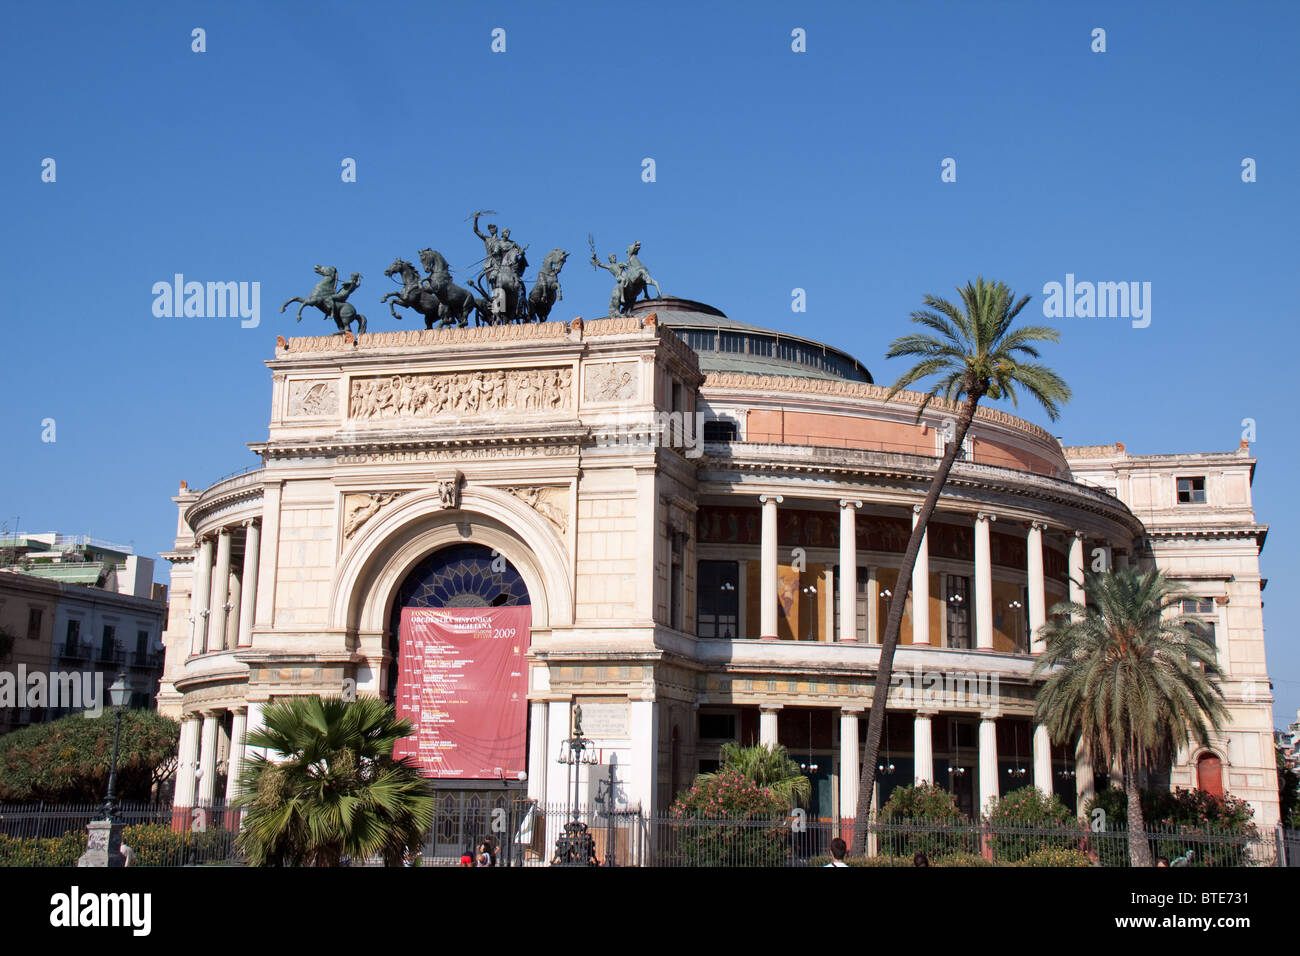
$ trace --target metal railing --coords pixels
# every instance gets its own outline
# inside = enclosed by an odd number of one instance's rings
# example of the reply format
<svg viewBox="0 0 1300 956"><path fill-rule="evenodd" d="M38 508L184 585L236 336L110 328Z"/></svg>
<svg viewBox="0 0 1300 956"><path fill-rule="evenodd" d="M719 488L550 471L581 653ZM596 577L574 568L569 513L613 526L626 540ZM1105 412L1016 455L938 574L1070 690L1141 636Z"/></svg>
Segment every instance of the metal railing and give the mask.
<svg viewBox="0 0 1300 956"><path fill-rule="evenodd" d="M577 808L505 797L469 804L441 801L419 862L423 866L455 866L489 840L495 845L497 866L792 867L826 866L830 861L832 840L839 837L852 847L854 821L811 820L798 813L773 819L723 820L666 815L648 816L636 809ZM848 857L849 866L1028 866L1129 867L1130 837L1126 830L1092 831L1079 822L1055 826L996 827L963 819L949 822L872 818L866 838L866 855ZM148 804L123 804L115 810L136 866L241 865L236 839L241 813L221 804L188 808ZM1210 827L1148 826L1145 834L1153 857L1173 867L1251 867L1300 866L1300 830L1277 829L1271 833L1229 831ZM84 848L86 823L104 817L102 804L60 805L0 805L0 865L73 865ZM379 859L349 861L352 866L382 865Z"/></svg>

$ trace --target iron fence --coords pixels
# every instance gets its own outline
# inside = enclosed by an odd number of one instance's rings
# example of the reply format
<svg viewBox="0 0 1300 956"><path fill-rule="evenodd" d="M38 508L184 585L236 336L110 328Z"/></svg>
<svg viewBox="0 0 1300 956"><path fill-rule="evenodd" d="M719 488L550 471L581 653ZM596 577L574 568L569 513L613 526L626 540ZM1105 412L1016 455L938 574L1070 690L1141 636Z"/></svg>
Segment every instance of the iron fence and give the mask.
<svg viewBox="0 0 1300 956"><path fill-rule="evenodd" d="M854 821L809 820L798 812L786 818L751 820L707 820L668 815L649 816L636 809L542 804L505 793L490 793L478 798L464 794L440 797L434 822L417 864L423 866L456 866L490 840L499 866L784 867L824 866L830 861L831 841L838 837L852 848ZM898 818L873 817L865 836L866 854L848 857L850 866L1130 866L1130 838L1126 829L1093 831L1080 822L1057 826L996 827L966 820L920 822ZM236 839L240 823L239 811L219 805L180 809L156 804L123 804L114 811L137 866L241 865ZM1300 830L1234 832L1207 827L1148 825L1145 836L1153 857L1175 867L1300 866ZM86 823L104 817L102 804L58 805L0 805L0 865L74 865L83 847ZM355 866L381 865L378 859L348 861Z"/></svg>

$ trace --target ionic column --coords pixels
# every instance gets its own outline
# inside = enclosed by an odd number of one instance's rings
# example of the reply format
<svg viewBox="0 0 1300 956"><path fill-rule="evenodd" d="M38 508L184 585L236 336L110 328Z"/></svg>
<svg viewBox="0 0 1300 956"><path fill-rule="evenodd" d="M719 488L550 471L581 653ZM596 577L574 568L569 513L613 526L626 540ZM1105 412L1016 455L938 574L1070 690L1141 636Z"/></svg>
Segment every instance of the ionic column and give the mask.
<svg viewBox="0 0 1300 956"><path fill-rule="evenodd" d="M245 765L244 755L248 713L248 706L236 706L233 710L229 765L225 798L228 806L239 795L240 789L239 781Z"/></svg>
<svg viewBox="0 0 1300 956"><path fill-rule="evenodd" d="M226 606L233 609L235 613L227 613L225 620L222 641L222 649L228 650L237 647L239 623L239 611L242 606L242 598L243 582L239 575L233 573L228 576L229 583L228 596Z"/></svg>
<svg viewBox="0 0 1300 956"><path fill-rule="evenodd" d="M246 532L242 579L243 583L239 614L239 624L237 640L237 647L247 647L252 645L252 632L256 612L257 584L260 554L260 523L254 519L246 523Z"/></svg>
<svg viewBox="0 0 1300 956"><path fill-rule="evenodd" d="M860 768L860 751L858 731L858 720L861 715L861 710L840 709L840 729L839 818L850 819L855 816L858 801Z"/></svg>
<svg viewBox="0 0 1300 956"><path fill-rule="evenodd" d="M879 587L876 566L868 566L868 574L866 599L867 615L867 640L871 645L880 643L878 615L878 607Z"/></svg>
<svg viewBox="0 0 1300 956"><path fill-rule="evenodd" d="M1028 532L1027 547L1028 618L1031 631L1031 652L1036 655L1043 651L1043 643L1038 633L1046 619L1046 599L1042 543L1046 525L1042 522L1032 521Z"/></svg>
<svg viewBox="0 0 1300 956"><path fill-rule="evenodd" d="M783 502L783 495L760 495L759 499L762 506L761 543L760 638L764 640L775 640L778 636L778 573L777 504Z"/></svg>
<svg viewBox="0 0 1300 956"><path fill-rule="evenodd" d="M213 542L211 538L204 538L199 541L198 554L195 561L192 586L192 627L191 654L200 654L204 652L207 629L207 623L210 613L210 596L213 554Z"/></svg>
<svg viewBox="0 0 1300 956"><path fill-rule="evenodd" d="M845 642L857 642L856 622L857 566L855 518L857 509L863 505L861 500L840 499L840 540L839 555L840 577L839 587L840 599L840 641Z"/></svg>
<svg viewBox="0 0 1300 956"><path fill-rule="evenodd" d="M772 748L778 744L778 721L779 707L762 707L760 711L759 741L761 745Z"/></svg>
<svg viewBox="0 0 1300 956"><path fill-rule="evenodd" d="M1035 725L1033 732L1034 785L1045 794L1049 796L1054 793L1050 739L1047 729L1044 725Z"/></svg>
<svg viewBox="0 0 1300 956"><path fill-rule="evenodd" d="M922 540L912 574L911 588L912 596L912 612L911 616L913 644L930 644L929 607L929 596L928 530ZM913 507L912 525L914 529L919 521L920 504ZM895 587L906 587L905 582L900 580Z"/></svg>
<svg viewBox="0 0 1300 956"><path fill-rule="evenodd" d="M194 807L196 795L196 773L199 756L199 720L195 714L187 714L182 717L180 737L178 748L177 776L173 803L173 807L186 808Z"/></svg>
<svg viewBox="0 0 1300 956"><path fill-rule="evenodd" d="M267 704L261 701L254 701L247 703L248 711L245 730L245 741L252 732L263 729L264 725L263 714ZM249 747L246 742L244 754L245 763L252 754L267 756L266 749L261 747Z"/></svg>
<svg viewBox="0 0 1300 956"><path fill-rule="evenodd" d="M1080 531L1075 531L1071 540L1068 563L1069 585L1069 600L1074 603L1084 605L1086 597L1083 585L1084 577L1084 533ZM1079 615L1075 614L1073 619L1078 619Z"/></svg>
<svg viewBox="0 0 1300 956"><path fill-rule="evenodd" d="M545 803L547 799L546 793L548 762L548 729L547 720L549 709L548 703L544 701L532 701L529 706L530 712L528 773L527 788L529 798L540 803Z"/></svg>
<svg viewBox="0 0 1300 956"><path fill-rule="evenodd" d="M998 761L996 730L996 718L984 715L981 720L979 730L979 770L980 814L988 813L992 803L999 796Z"/></svg>
<svg viewBox="0 0 1300 956"><path fill-rule="evenodd" d="M211 613L208 619L206 650L210 652L222 650L228 604L228 594L231 557L231 536L228 529L222 528L218 536L217 555L210 609Z"/></svg>
<svg viewBox="0 0 1300 956"><path fill-rule="evenodd" d="M932 729L932 712L917 711L914 718L914 784L919 785L934 783Z"/></svg>
<svg viewBox="0 0 1300 956"><path fill-rule="evenodd" d="M199 800L201 805L211 806L215 799L216 775L216 756L217 734L220 711L210 710L202 712L202 720L199 777Z"/></svg>
<svg viewBox="0 0 1300 956"><path fill-rule="evenodd" d="M1080 740L1076 746L1075 759L1075 776L1077 809L1079 816L1083 817L1085 805L1095 794L1095 785L1093 768Z"/></svg>
<svg viewBox="0 0 1300 956"><path fill-rule="evenodd" d="M979 512L976 517L974 538L975 562L975 593L976 645L978 649L993 649L993 619L990 524L997 516L987 512Z"/></svg>

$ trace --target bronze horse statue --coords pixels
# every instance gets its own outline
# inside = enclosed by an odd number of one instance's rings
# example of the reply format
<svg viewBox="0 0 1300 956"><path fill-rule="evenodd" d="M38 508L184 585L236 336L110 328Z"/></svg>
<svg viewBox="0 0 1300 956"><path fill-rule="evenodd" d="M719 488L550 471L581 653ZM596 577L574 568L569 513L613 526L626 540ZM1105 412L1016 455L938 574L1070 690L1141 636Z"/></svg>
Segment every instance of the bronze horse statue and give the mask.
<svg viewBox="0 0 1300 956"><path fill-rule="evenodd" d="M281 306L280 313L285 312L289 304L301 302L296 321L301 322L303 310L308 306L315 306L328 318L334 319L338 328L337 335L348 332L353 321L358 323L358 335L366 333L367 324L366 317L358 312L347 300L351 293L359 286L360 273L352 273L351 278L336 290L337 270L334 266L315 265L314 272L323 277L306 297L293 297Z"/></svg>
<svg viewBox="0 0 1300 956"><path fill-rule="evenodd" d="M558 275L568 256L567 252L556 247L547 254L540 267L528 296L525 319L529 321L544 322L548 320L550 312L556 301L562 300L562 293L558 281Z"/></svg>
<svg viewBox="0 0 1300 956"><path fill-rule="evenodd" d="M426 248L419 252L422 265L427 275L423 284L437 299L440 304L439 316L444 326L454 322L460 327L467 327L470 311L477 311L476 321L481 324L483 315L481 303L467 290L453 283L448 262L437 251Z"/></svg>
<svg viewBox="0 0 1300 956"><path fill-rule="evenodd" d="M422 284L418 272L411 263L398 257L385 271L385 275L391 278L395 274L400 273L404 287L399 291L392 291L383 296L381 303L389 303L392 315L400 321L403 317L396 312L396 306L413 309L424 317L426 329L433 329L435 319L440 319L442 328L451 324L456 320L442 305L435 294ZM397 303L390 302L395 298Z"/></svg>

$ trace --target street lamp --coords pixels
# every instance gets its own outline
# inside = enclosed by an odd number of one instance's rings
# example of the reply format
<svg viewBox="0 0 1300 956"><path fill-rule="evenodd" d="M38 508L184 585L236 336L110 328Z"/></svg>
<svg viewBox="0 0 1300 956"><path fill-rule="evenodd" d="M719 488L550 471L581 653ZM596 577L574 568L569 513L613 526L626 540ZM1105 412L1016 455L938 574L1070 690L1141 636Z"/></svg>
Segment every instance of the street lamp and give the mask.
<svg viewBox="0 0 1300 956"><path fill-rule="evenodd" d="M573 787L570 799L570 820L565 825L563 834L556 841L556 861L563 864L584 866L589 864L594 852L594 840L587 827L579 819L578 800L582 765L596 765L600 760L593 741L583 735L581 725L581 707L575 705L572 736L561 742L558 762L566 765Z"/></svg>
<svg viewBox="0 0 1300 956"><path fill-rule="evenodd" d="M129 697L129 686L126 674L124 670L118 674L109 690L111 703L115 711L114 737L107 791L104 803L104 820L92 820L87 823L87 849L77 861L78 867L123 867L126 861L121 849L121 824L115 819L116 803L116 773L119 751L121 721L124 707Z"/></svg>
<svg viewBox="0 0 1300 956"><path fill-rule="evenodd" d="M118 760L121 722L125 703L128 699L129 691L128 679L124 670L119 672L109 689L110 699L115 712L115 724L111 764L106 796L104 804L105 817L110 823L114 822L114 814L116 807L116 773Z"/></svg>

